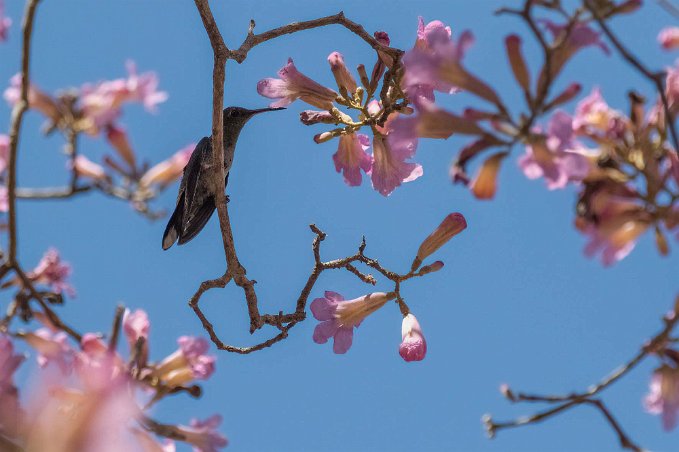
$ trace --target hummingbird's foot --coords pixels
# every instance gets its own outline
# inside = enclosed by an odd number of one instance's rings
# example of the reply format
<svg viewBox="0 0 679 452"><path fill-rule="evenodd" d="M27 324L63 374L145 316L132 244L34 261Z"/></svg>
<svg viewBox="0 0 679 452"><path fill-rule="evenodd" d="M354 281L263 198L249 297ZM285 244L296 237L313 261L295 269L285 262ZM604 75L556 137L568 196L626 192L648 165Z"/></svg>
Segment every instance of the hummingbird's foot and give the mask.
<svg viewBox="0 0 679 452"><path fill-rule="evenodd" d="M229 195L225 195L225 202L228 204L230 202L230 198Z"/></svg>

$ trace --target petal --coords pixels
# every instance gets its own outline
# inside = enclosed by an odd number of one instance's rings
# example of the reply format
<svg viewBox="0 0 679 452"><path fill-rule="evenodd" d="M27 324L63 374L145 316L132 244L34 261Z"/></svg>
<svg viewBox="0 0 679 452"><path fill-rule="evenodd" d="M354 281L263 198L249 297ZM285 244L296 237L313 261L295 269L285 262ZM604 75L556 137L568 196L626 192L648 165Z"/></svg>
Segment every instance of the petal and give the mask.
<svg viewBox="0 0 679 452"><path fill-rule="evenodd" d="M325 296L328 300L337 302L344 301L344 297L340 294L336 292L332 291L325 291Z"/></svg>
<svg viewBox="0 0 679 452"><path fill-rule="evenodd" d="M334 314L336 310L336 302L329 300L326 298L317 298L313 300L310 306L312 313L316 319L320 321L324 321L334 319Z"/></svg>
<svg viewBox="0 0 679 452"><path fill-rule="evenodd" d="M352 344L353 336L353 328L343 328L338 329L335 334L334 337L333 351L337 354L342 354L346 353Z"/></svg>
<svg viewBox="0 0 679 452"><path fill-rule="evenodd" d="M328 320L320 323L315 327L313 335L313 339L315 343L321 344L326 343L330 337L334 336L338 330L339 326L336 321L332 320Z"/></svg>

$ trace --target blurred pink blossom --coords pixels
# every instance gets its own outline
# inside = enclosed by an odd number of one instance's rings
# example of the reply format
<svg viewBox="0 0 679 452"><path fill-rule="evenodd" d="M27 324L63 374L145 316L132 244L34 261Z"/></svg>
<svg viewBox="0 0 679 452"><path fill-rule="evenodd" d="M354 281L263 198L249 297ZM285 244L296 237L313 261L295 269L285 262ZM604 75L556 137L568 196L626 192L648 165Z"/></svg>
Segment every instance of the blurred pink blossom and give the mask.
<svg viewBox="0 0 679 452"><path fill-rule="evenodd" d="M35 283L49 285L52 291L59 294L64 292L71 297L75 297L76 293L74 288L67 282L67 278L71 275L72 271L71 266L67 263L62 261L58 251L54 248L50 248L45 253L35 269L26 275Z"/></svg>
<svg viewBox="0 0 679 452"><path fill-rule="evenodd" d="M183 385L197 379L207 379L214 373L216 357L206 354L209 348L209 344L207 339L187 336L181 336L178 340L179 348L173 353L160 362L154 370L153 375L159 378L167 385L171 387Z"/></svg>
<svg viewBox="0 0 679 452"><path fill-rule="evenodd" d="M39 89L33 83L29 83L28 96L29 107L38 111L56 123L61 118L61 113L56 103L53 98ZM21 74L17 72L10 80L10 86L4 92L4 98L10 106L14 106L21 98L21 91L22 81Z"/></svg>
<svg viewBox="0 0 679 452"><path fill-rule="evenodd" d="M571 53L573 53L585 47L592 46L599 47L606 55L610 54L610 50L607 46L601 39L601 34L590 27L586 23L578 22L570 29L567 45ZM560 39L562 34L568 29L570 25L566 23L561 24L557 24L547 19L543 19L539 21L552 33L554 40Z"/></svg>
<svg viewBox="0 0 679 452"><path fill-rule="evenodd" d="M321 322L316 327L313 334L313 341L319 344L326 343L330 337L334 337L333 351L338 354L345 354L352 345L354 327L358 327L365 318L383 306L391 298L390 294L376 292L351 300L345 300L343 296L336 292L326 291L324 297L314 299L310 306L313 316Z"/></svg>
<svg viewBox="0 0 679 452"><path fill-rule="evenodd" d="M18 390L13 381L14 374L19 365L24 361L25 357L19 354L14 354L14 346L10 338L4 334L0 334L0 430L13 435L17 432L23 414L20 407Z"/></svg>
<svg viewBox="0 0 679 452"><path fill-rule="evenodd" d="M109 179L109 177L102 166L88 159L85 155L80 154L72 161L67 162L67 168L75 171L79 176L91 179L95 181L105 181Z"/></svg>
<svg viewBox="0 0 679 452"><path fill-rule="evenodd" d="M370 173L372 166L372 156L365 152L370 146L370 141L368 136L361 134L350 133L348 134L342 134L339 139L338 151L333 155L336 171L343 173L345 183L350 186L356 186L360 185L362 181L361 170L368 174Z"/></svg>
<svg viewBox="0 0 679 452"><path fill-rule="evenodd" d="M333 107L333 102L337 96L336 92L319 84L298 71L293 62L292 58L289 58L286 66L279 70L278 74L280 78L276 79L272 78L267 78L259 81L257 85L257 92L261 95L268 98L279 100L270 104L270 107L284 107L299 99L318 108L329 110Z"/></svg>
<svg viewBox="0 0 679 452"><path fill-rule="evenodd" d="M181 175L195 148L195 143L191 143L178 151L169 158L157 164L144 173L139 181L139 186L147 187L156 184L163 188L178 179Z"/></svg>
<svg viewBox="0 0 679 452"><path fill-rule="evenodd" d="M548 128L547 139L538 141L526 146L526 153L519 160L519 165L528 179L536 179L540 177L544 177L549 190L564 188L569 182L581 181L589 173L592 166L586 149L574 139L571 116L562 111L557 111L551 118Z"/></svg>
<svg viewBox="0 0 679 452"><path fill-rule="evenodd" d="M150 327L150 323L147 314L144 310L138 309L132 312L128 309L125 309L122 323L123 331L127 338L130 350L134 350L137 342L141 338L145 339L141 350L140 362L146 363L148 356L148 338Z"/></svg>
<svg viewBox="0 0 679 452"><path fill-rule="evenodd" d="M436 20L425 25L423 18L419 16L418 21L417 39L414 47L403 55L403 63L406 71L403 84L405 90L412 102L417 106L421 97L433 102L434 98L433 90L451 94L459 90L450 83L442 79L440 74L442 67L450 63L457 63L462 60L466 51L474 42L473 35L468 31L463 32L456 41L453 41L451 28L440 21Z"/></svg>
<svg viewBox="0 0 679 452"><path fill-rule="evenodd" d="M75 368L80 380L87 388L96 389L103 389L125 375L125 365L122 359L117 352L109 349L108 345L101 339L99 335L92 333L86 333L82 336L81 343L81 350L75 354Z"/></svg>
<svg viewBox="0 0 679 452"><path fill-rule="evenodd" d="M607 138L616 139L620 137L624 130L624 119L622 113L609 107L600 92L599 88L594 88L589 96L582 99L577 105L574 116L572 120L572 129L577 133L595 139L599 138L603 139Z"/></svg>
<svg viewBox="0 0 679 452"><path fill-rule="evenodd" d="M9 27L11 26L12 22L10 18L5 16L4 5L4 0L0 0L0 42L7 40Z"/></svg>
<svg viewBox="0 0 679 452"><path fill-rule="evenodd" d="M219 449L228 446L228 439L216 430L223 419L218 415L214 415L204 420L197 420L195 419L190 422L190 426L178 426L179 432L185 437L185 441L193 445L194 452L215 452Z"/></svg>
<svg viewBox="0 0 679 452"><path fill-rule="evenodd" d="M7 167L9 163L9 135L0 134L0 173L4 171Z"/></svg>
<svg viewBox="0 0 679 452"><path fill-rule="evenodd" d="M6 186L2 185L0 185L0 212L8 212L9 208L9 203L8 190Z"/></svg>
<svg viewBox="0 0 679 452"><path fill-rule="evenodd" d="M121 127L112 124L107 127L107 134L106 134L108 141L127 165L131 172L134 172L136 168L136 159L135 154L129 142L128 136L125 130Z"/></svg>
<svg viewBox="0 0 679 452"><path fill-rule="evenodd" d="M672 26L674 27L667 27L661 30L657 38L663 49L669 50L674 49L679 47L679 27Z"/></svg>
<svg viewBox="0 0 679 452"><path fill-rule="evenodd" d="M26 333L22 336L26 343L38 352L37 361L41 369L52 363L56 364L64 375L70 373L73 364L74 352L68 343L68 336L63 332L54 333L46 328L41 328L33 332Z"/></svg>
<svg viewBox="0 0 679 452"><path fill-rule="evenodd" d="M667 431L671 430L675 428L679 419L679 369L664 365L655 370L651 378L649 389L649 394L645 397L644 402L645 409L652 414L661 414L663 427Z"/></svg>
<svg viewBox="0 0 679 452"><path fill-rule="evenodd" d="M415 316L409 313L403 318L402 325L402 342L399 347L399 354L406 362L419 361L424 359L427 349L427 345L419 323Z"/></svg>
<svg viewBox="0 0 679 452"><path fill-rule="evenodd" d="M148 112L155 112L158 104L167 100L168 96L166 92L158 91L158 76L153 72L137 74L135 62L127 61L126 65L129 77L99 82L95 84L86 84L81 87L80 104L84 114L92 123L97 133L100 128L111 124L120 114L120 108L124 102L141 102Z"/></svg>

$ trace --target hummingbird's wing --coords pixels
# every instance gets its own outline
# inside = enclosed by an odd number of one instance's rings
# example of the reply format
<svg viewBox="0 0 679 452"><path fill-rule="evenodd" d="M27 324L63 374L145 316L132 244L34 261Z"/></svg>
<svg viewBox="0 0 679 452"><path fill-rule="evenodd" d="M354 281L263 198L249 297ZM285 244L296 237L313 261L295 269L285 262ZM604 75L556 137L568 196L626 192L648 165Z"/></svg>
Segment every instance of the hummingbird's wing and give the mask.
<svg viewBox="0 0 679 452"><path fill-rule="evenodd" d="M163 249L169 249L177 239L179 244L186 243L200 232L211 216L215 208L214 200L206 179L206 170L210 168L211 156L212 151L210 138L204 136L198 143L185 168L180 186L175 210L169 220L163 236Z"/></svg>

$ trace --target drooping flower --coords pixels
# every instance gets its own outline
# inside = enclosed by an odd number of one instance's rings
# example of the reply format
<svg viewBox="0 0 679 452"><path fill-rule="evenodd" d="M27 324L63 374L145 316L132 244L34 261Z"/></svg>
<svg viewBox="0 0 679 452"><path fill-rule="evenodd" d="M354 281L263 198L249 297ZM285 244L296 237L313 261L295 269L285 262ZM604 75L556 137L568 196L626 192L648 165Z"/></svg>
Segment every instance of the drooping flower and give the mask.
<svg viewBox="0 0 679 452"><path fill-rule="evenodd" d="M589 195L586 204L586 214L577 218L576 227L590 238L585 248L585 254L590 257L599 254L604 265L609 266L627 256L633 249L639 236L647 230L651 223L651 218L642 205L634 201L637 197L635 190L623 185L611 183L604 185Z"/></svg>
<svg viewBox="0 0 679 452"><path fill-rule="evenodd" d="M338 354L345 354L352 345L354 327L358 327L365 318L383 306L388 300L393 299L394 295L380 292L368 294L352 300L345 300L343 296L336 292L326 291L324 297L314 299L310 307L315 318L321 322L316 327L313 334L313 341L320 344L326 343L330 337L334 337L333 351Z"/></svg>
<svg viewBox="0 0 679 452"><path fill-rule="evenodd" d="M4 0L0 0L0 42L7 40L9 27L11 26L12 22L10 18L5 16L4 5Z"/></svg>
<svg viewBox="0 0 679 452"><path fill-rule="evenodd" d="M158 76L153 72L148 72L137 75L135 62L128 61L126 65L129 77L100 82L96 84L86 84L81 87L80 105L84 115L91 123L94 133L98 132L101 128L112 124L115 119L120 115L120 108L124 102L141 102L148 112L155 112L158 104L164 102L168 97L166 92L158 91Z"/></svg>
<svg viewBox="0 0 679 452"><path fill-rule="evenodd" d="M341 53L334 51L328 57L328 63L330 64L331 70L335 78L337 85L341 92L344 90L351 96L356 92L357 85L355 80L345 65L343 57Z"/></svg>
<svg viewBox="0 0 679 452"><path fill-rule="evenodd" d="M14 353L14 347L10 338L4 334L0 334L0 429L12 435L17 432L23 416L19 403L18 389L13 382L13 377L16 370L20 364L24 361L25 357Z"/></svg>
<svg viewBox="0 0 679 452"><path fill-rule="evenodd" d="M140 179L139 186L148 187L155 184L159 185L161 189L178 179L181 175L193 152L196 146L194 142L177 151L174 155L150 168Z"/></svg>
<svg viewBox="0 0 679 452"><path fill-rule="evenodd" d="M109 177L102 166L88 159L85 155L80 154L72 161L67 162L67 168L75 171L79 176L91 179L95 181L105 181L109 179Z"/></svg>
<svg viewBox="0 0 679 452"><path fill-rule="evenodd" d="M71 297L75 297L75 289L66 281L72 272L71 266L67 263L62 261L58 251L54 248L50 248L45 253L35 269L26 275L34 282L49 285L52 291L59 294L64 292Z"/></svg>
<svg viewBox="0 0 679 452"><path fill-rule="evenodd" d="M42 91L32 83L29 83L28 94L28 99L29 107L40 112L55 123L61 118L61 113L56 103L52 97ZM4 98L8 104L12 106L19 102L21 98L21 93L22 81L21 74L17 72L10 80L10 86L4 92Z"/></svg>
<svg viewBox="0 0 679 452"><path fill-rule="evenodd" d="M223 419L218 415L214 415L202 421L194 419L190 422L190 426L185 426L179 425L178 430L184 437L186 441L194 446L194 452L215 452L219 449L227 446L228 442L227 438L216 430Z"/></svg>
<svg viewBox="0 0 679 452"><path fill-rule="evenodd" d="M679 47L679 27L667 27L661 30L657 38L663 49L668 50L674 49Z"/></svg>
<svg viewBox="0 0 679 452"><path fill-rule="evenodd" d="M140 362L145 363L148 357L148 338L150 327L150 323L147 314L144 310L138 309L132 312L128 309L125 309L122 323L123 331L127 338L130 350L134 350L139 339L143 339L144 340L141 351Z"/></svg>
<svg viewBox="0 0 679 452"><path fill-rule="evenodd" d="M457 212L447 215L441 223L421 244L411 267L411 271L416 270L426 258L435 252L456 235L463 231L467 226L466 220L462 214Z"/></svg>
<svg viewBox="0 0 679 452"><path fill-rule="evenodd" d="M403 183L412 181L423 175L423 171L422 166L416 163L407 162L405 161L413 155L410 152L414 153L414 145L411 152L407 147L399 148L391 148L388 141L381 134L377 133L373 139L373 164L370 175L371 177L373 188L386 197L391 194L395 188L399 186Z"/></svg>
<svg viewBox="0 0 679 452"><path fill-rule="evenodd" d="M319 84L298 71L294 64L293 59L289 57L287 65L278 71L279 79L267 78L259 81L257 85L257 92L261 95L268 98L279 100L270 104L270 107L284 107L298 99L316 107L326 110L330 110L337 95L336 92Z"/></svg>
<svg viewBox="0 0 679 452"><path fill-rule="evenodd" d="M363 134L348 133L350 134L342 134L339 139L338 151L333 155L333 159L337 173L342 172L345 183L350 186L356 186L360 185L362 181L361 170L368 174L371 172L373 158L365 152L370 146L369 137Z"/></svg>
<svg viewBox="0 0 679 452"><path fill-rule="evenodd" d="M679 368L664 365L655 370L651 378L649 389L649 394L645 397L644 402L645 409L652 414L661 414L663 427L667 431L671 430L675 428L679 419Z"/></svg>
<svg viewBox="0 0 679 452"><path fill-rule="evenodd" d="M214 373L216 357L206 354L209 348L209 343L203 338L199 338L187 336L181 336L178 340L179 348L172 354L159 363L153 371L153 375L161 379L169 387L184 385L194 380L201 379L206 380Z"/></svg>
<svg viewBox="0 0 679 452"><path fill-rule="evenodd" d="M419 323L415 316L410 313L403 317L402 326L402 341L399 347L399 354L406 362L419 361L423 360L426 354L427 349L427 345Z"/></svg>
<svg viewBox="0 0 679 452"><path fill-rule="evenodd" d="M547 138L536 137L531 144L526 146L526 153L519 160L519 165L528 179L545 178L549 190L564 188L568 183L580 181L588 175L592 166L588 152L581 144L575 141L573 131L571 116L562 111L557 111L552 117L549 124Z"/></svg>

